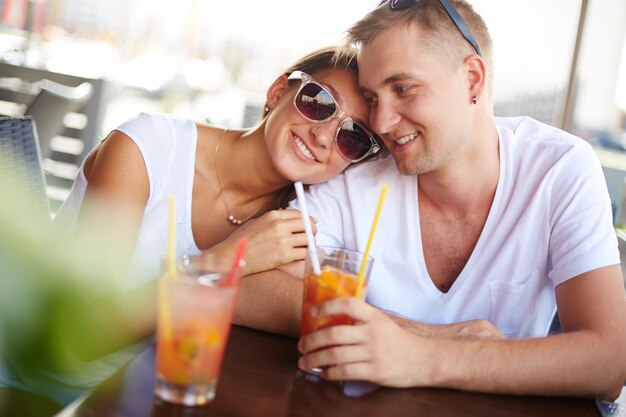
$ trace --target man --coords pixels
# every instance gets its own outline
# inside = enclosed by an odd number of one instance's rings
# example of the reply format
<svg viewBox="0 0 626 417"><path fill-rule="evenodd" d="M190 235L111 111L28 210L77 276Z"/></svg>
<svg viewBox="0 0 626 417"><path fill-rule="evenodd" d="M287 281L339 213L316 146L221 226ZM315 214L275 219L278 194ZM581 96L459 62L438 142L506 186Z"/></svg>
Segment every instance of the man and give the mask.
<svg viewBox="0 0 626 417"><path fill-rule="evenodd" d="M325 185L311 188L308 201L310 213L318 219L318 244L364 250L381 184L391 186L371 252L375 260L367 298L377 309L349 297L319 305L317 315L349 314L358 321L356 326L338 326L316 332L301 339L298 347L305 355L298 365L303 369L325 366L324 377L332 380L363 379L390 386L437 386L498 393L616 397L626 379L626 303L609 200L601 169L590 146L576 137L528 118L494 118L492 110L492 45L486 25L465 1L386 1L349 29L347 44L359 46L360 85L371 106L370 124L385 142L393 157L356 167ZM546 337L557 305L563 334ZM283 280L274 299L296 291L294 280ZM392 312L391 318L378 309Z"/></svg>

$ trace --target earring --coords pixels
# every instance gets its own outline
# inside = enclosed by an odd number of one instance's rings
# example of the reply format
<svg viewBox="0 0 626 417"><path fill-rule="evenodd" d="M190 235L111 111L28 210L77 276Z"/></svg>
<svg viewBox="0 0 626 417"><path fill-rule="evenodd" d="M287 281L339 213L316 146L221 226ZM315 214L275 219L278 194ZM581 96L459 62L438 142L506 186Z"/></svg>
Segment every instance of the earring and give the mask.
<svg viewBox="0 0 626 417"><path fill-rule="evenodd" d="M265 111L266 113L270 111L270 110L269 106L265 106Z"/></svg>
<svg viewBox="0 0 626 417"><path fill-rule="evenodd" d="M477 104L477 96L474 95L472 98L472 104L475 105Z"/></svg>

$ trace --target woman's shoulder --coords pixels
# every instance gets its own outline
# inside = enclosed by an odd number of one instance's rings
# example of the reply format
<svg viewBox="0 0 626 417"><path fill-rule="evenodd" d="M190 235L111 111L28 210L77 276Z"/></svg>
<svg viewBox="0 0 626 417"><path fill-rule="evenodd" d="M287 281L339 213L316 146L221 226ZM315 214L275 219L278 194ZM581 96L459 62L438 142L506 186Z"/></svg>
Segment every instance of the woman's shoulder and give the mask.
<svg viewBox="0 0 626 417"><path fill-rule="evenodd" d="M128 162L135 165L141 165L147 174L151 192L159 190L165 186L171 173L176 171L176 167L187 166L192 163L195 152L196 137L196 128L193 120L180 118L166 114L152 113L141 113L121 124L113 130L122 134L127 138L118 141L117 145L121 151L132 142L139 152L127 152L136 156L132 161L127 157ZM139 157L143 163L138 164Z"/></svg>
<svg viewBox="0 0 626 417"><path fill-rule="evenodd" d="M140 113L140 114L120 124L113 130L123 134L132 140L139 149L145 161L157 160L159 165L163 165L174 159L184 159L189 158L189 151L195 149L197 134L195 122L190 119L181 118L166 114L154 113Z"/></svg>
<svg viewBox="0 0 626 417"><path fill-rule="evenodd" d="M184 134L189 134L195 130L195 122L187 118L182 118L167 114L159 113L141 113L136 116L129 119L119 125L114 129L134 138L141 138L146 137L152 140L184 136Z"/></svg>
<svg viewBox="0 0 626 417"><path fill-rule="evenodd" d="M205 142L217 141L222 134L226 132L226 129L222 127L210 124L199 122L194 122L198 133L198 139Z"/></svg>

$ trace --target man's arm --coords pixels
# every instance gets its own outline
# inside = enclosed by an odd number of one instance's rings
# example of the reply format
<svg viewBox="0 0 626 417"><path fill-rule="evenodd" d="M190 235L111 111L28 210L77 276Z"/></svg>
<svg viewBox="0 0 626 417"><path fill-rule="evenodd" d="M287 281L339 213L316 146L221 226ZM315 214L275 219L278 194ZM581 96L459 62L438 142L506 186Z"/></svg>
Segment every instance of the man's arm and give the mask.
<svg viewBox="0 0 626 417"><path fill-rule="evenodd" d="M353 299L346 298L320 305L320 315L348 313L359 321L356 326L339 326L316 332L302 339L299 348L308 355L299 362L302 368L328 366L323 375L330 379L363 379L391 386L437 386L484 392L535 395L596 397L611 399L617 396L626 379L626 300L619 265L602 268L579 275L558 286L555 292L564 334L540 338L516 340L488 340L421 337L400 328L381 312ZM330 345L335 346L315 352L321 347Z"/></svg>
<svg viewBox="0 0 626 417"><path fill-rule="evenodd" d="M241 285L233 322L235 324L275 333L297 337L299 333L300 319L302 305L303 281L297 276L303 276L304 262L296 262L276 269L247 276L242 278Z"/></svg>
<svg viewBox="0 0 626 417"><path fill-rule="evenodd" d="M275 333L298 337L302 304L303 280L295 277L302 275L302 263L295 263L288 266L243 277L233 323L244 326ZM385 312L394 322L404 329L421 336L428 337L470 338L489 339L504 339L505 337L494 325L485 320L474 320L446 325L435 325L417 322Z"/></svg>
<svg viewBox="0 0 626 417"><path fill-rule="evenodd" d="M480 339L506 339L506 337L497 327L487 320L477 319L448 324L433 324L414 321L383 310L392 321L405 330L423 337L461 338L471 339L473 338Z"/></svg>
<svg viewBox="0 0 626 417"><path fill-rule="evenodd" d="M441 382L465 389L494 392L506 392L518 394L567 395L607 398L615 398L626 381L626 300L619 266L611 266L588 272L565 282L556 288L556 297L563 334L543 338L508 341L475 341L449 345L440 355L462 355L461 366L455 366L449 359L442 362Z"/></svg>

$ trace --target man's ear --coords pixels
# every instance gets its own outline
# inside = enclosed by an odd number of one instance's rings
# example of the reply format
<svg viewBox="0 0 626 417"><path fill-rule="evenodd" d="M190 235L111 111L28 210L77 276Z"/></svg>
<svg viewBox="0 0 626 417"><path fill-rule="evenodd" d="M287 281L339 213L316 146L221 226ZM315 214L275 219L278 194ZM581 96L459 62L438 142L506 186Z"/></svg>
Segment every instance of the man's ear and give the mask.
<svg viewBox="0 0 626 417"><path fill-rule="evenodd" d="M289 83L286 75L281 75L274 81L267 91L266 102L270 110L276 107L278 102L288 89Z"/></svg>
<svg viewBox="0 0 626 417"><path fill-rule="evenodd" d="M467 57L464 62L466 70L469 92L469 98L476 97L479 99L483 96L487 88L488 70L485 62L482 58L475 54L474 54Z"/></svg>

